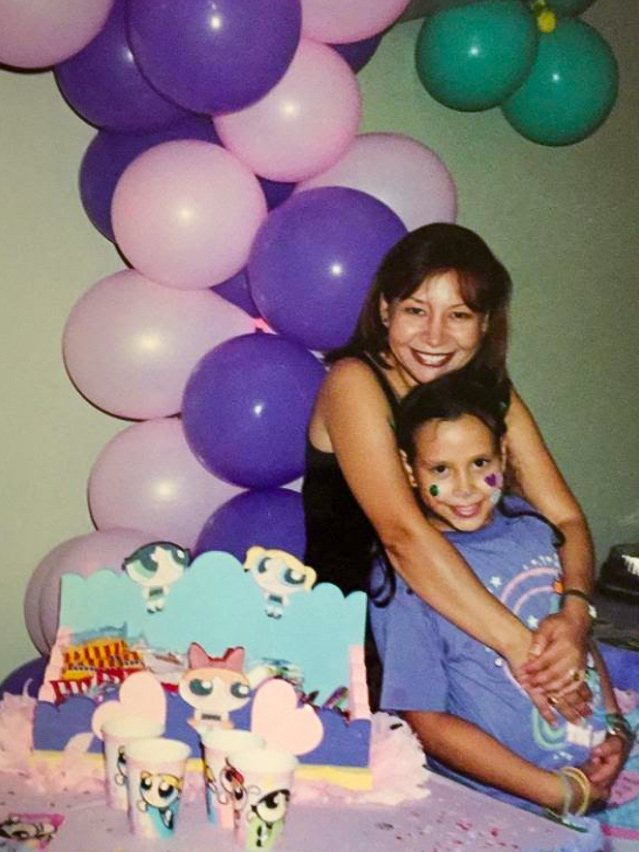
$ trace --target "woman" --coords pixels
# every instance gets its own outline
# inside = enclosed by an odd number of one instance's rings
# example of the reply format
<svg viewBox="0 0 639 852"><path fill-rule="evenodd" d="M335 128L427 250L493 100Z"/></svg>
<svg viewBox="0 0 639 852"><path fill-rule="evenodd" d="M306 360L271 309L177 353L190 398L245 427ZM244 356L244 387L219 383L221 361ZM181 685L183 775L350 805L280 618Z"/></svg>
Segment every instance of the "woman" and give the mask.
<svg viewBox="0 0 639 852"><path fill-rule="evenodd" d="M391 565L414 591L443 616L503 656L546 719L554 718L549 703L572 721L588 712L581 683L591 622L589 602L593 580L593 549L585 518L556 466L528 409L508 380L506 365L508 306L511 284L508 273L476 233L456 225L437 223L412 231L387 254L379 269L350 343L326 358L333 365L321 389L310 424L306 475L303 492L308 542L305 561L316 569L319 579L334 582L346 592L366 588L372 554L382 546ZM463 368L476 380L499 384L507 411L508 449L514 488L561 530L566 540L560 552L566 591L561 611L543 622L534 636L483 587L451 545L426 520L415 501L400 462L393 427L396 406L412 387Z"/></svg>

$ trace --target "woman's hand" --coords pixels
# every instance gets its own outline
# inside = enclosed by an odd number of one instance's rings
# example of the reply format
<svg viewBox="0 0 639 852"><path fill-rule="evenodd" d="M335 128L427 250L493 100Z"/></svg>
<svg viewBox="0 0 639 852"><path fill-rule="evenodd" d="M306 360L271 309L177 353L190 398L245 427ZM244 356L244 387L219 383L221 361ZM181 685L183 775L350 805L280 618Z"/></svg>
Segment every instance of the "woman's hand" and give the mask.
<svg viewBox="0 0 639 852"><path fill-rule="evenodd" d="M520 632L504 654L512 673L527 693L542 718L551 725L557 724L557 712L568 721L578 724L585 716L590 715L590 691L584 683L577 684L571 678L571 688L560 697L553 694L549 702L550 694L544 690L531 685L530 678L524 671L527 662L538 655L540 647L545 647L545 638L531 632L519 622Z"/></svg>
<svg viewBox="0 0 639 852"><path fill-rule="evenodd" d="M521 668L518 679L523 687L542 690L547 696L566 696L574 692L580 693L583 699L589 697L589 690L580 682L586 667L590 631L592 622L587 610L571 610L566 607L560 612L549 616L543 620L535 634L529 660Z"/></svg>

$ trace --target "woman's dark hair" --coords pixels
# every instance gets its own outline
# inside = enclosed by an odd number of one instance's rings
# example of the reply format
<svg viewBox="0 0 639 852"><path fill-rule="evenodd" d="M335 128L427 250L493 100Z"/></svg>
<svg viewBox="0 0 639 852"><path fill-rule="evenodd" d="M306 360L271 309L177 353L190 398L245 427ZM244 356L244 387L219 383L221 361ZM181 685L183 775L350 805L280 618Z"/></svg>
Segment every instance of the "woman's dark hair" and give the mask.
<svg viewBox="0 0 639 852"><path fill-rule="evenodd" d="M381 319L380 304L382 297L388 304L410 297L427 278L452 271L457 277L462 297L468 307L488 318L488 325L478 352L471 363L481 373L486 368L504 375L508 336L508 304L512 286L510 276L485 243L476 233L459 225L444 223L433 223L410 232L387 253L378 269L373 283L362 308L354 334L346 345L327 354L324 359L330 364L346 356L356 356L367 352L384 363L383 356L388 349L387 330Z"/></svg>

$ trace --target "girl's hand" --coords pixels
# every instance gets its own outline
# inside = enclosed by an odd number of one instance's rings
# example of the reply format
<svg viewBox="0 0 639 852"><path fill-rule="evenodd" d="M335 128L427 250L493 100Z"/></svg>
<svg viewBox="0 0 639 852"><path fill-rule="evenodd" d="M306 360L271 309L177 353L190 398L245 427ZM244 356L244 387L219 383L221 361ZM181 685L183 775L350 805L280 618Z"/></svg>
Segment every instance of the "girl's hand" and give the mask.
<svg viewBox="0 0 639 852"><path fill-rule="evenodd" d="M608 736L602 743L593 749L588 760L582 768L588 776L591 783L610 789L621 771L632 747L632 743L627 743L621 738L617 736Z"/></svg>
<svg viewBox="0 0 639 852"><path fill-rule="evenodd" d="M591 619L586 610L582 611L563 610L558 613L549 616L543 620L536 632L528 661L521 667L519 681L525 689L540 689L548 696L561 696L565 699L569 693L577 692L579 696L578 704L589 698L590 692L576 677L576 673L583 673L586 666Z"/></svg>

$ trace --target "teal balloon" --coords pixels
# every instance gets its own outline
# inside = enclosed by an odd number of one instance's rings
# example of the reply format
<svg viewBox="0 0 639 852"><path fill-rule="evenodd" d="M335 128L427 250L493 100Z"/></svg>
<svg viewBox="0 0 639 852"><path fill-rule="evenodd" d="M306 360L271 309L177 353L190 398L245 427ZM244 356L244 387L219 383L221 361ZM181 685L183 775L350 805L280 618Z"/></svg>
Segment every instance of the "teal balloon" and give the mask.
<svg viewBox="0 0 639 852"><path fill-rule="evenodd" d="M580 14L593 4L596 0L546 0L547 5L552 11L561 16L568 17L572 17Z"/></svg>
<svg viewBox="0 0 639 852"><path fill-rule="evenodd" d="M532 65L536 54L538 35L535 19L527 7L519 0L484 0L472 4L440 11L426 18L419 32L416 49L416 65L419 78L425 88L436 100L451 108L464 111L484 110L498 105L521 85Z"/></svg>
<svg viewBox="0 0 639 852"><path fill-rule="evenodd" d="M541 35L537 58L526 81L502 106L504 116L514 129L533 142L551 146L571 145L584 139L596 130L607 118L615 102L618 90L618 69L615 57L609 45L597 31L579 19L565 19L559 21L556 29L551 33Z"/></svg>

